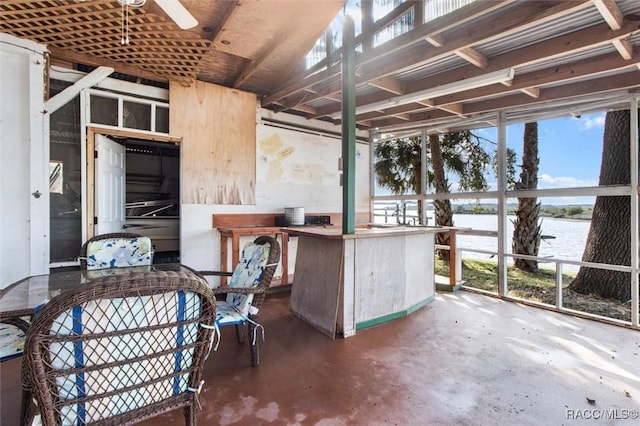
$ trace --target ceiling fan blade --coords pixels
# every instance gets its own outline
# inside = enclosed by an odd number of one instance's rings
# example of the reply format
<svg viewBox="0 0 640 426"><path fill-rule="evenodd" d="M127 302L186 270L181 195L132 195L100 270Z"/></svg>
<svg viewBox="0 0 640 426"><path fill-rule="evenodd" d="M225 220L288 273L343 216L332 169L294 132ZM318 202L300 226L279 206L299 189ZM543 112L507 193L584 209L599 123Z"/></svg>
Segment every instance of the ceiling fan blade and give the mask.
<svg viewBox="0 0 640 426"><path fill-rule="evenodd" d="M179 0L155 0L156 4L182 29L189 29L198 25L198 21L191 14L181 3Z"/></svg>

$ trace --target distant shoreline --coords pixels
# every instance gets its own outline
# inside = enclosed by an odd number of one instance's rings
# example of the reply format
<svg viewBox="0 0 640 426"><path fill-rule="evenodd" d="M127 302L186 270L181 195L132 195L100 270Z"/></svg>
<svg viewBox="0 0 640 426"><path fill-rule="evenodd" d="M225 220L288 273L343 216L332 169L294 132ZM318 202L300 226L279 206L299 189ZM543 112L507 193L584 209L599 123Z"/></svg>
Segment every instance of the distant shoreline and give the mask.
<svg viewBox="0 0 640 426"><path fill-rule="evenodd" d="M589 215L583 215L585 214L577 215L555 215L542 213L538 216L541 218L545 218L562 219L584 221L589 221L593 218ZM497 212L493 212L489 211L485 212L458 211L454 211L453 215L457 214L474 215L497 215ZM509 216L515 216L515 212L510 211L506 214Z"/></svg>

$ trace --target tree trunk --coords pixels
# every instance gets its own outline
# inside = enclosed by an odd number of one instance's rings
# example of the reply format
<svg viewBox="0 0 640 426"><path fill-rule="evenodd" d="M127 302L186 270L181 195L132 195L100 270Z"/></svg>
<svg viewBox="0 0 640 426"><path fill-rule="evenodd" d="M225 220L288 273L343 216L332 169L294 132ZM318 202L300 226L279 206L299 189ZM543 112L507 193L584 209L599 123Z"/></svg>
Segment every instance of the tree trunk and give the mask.
<svg viewBox="0 0 640 426"><path fill-rule="evenodd" d="M444 169L444 163L439 139L438 135L432 134L429 137L429 141L434 178L434 186L437 193L449 193L449 188ZM450 200L434 200L436 222L436 226L453 226L452 212ZM449 245L449 232L437 233L435 238L436 244L445 245ZM438 250L438 257L442 260L449 261L449 250Z"/></svg>
<svg viewBox="0 0 640 426"><path fill-rule="evenodd" d="M630 198L625 196L597 196L595 204L591 224L582 260L586 262L594 262L621 265L630 265L631 254L630 243ZM630 183L630 158L629 151L630 129L630 111L614 111L606 114L599 185L617 185ZM623 302L630 300L631 296L630 273L582 267L568 288L582 294L596 294L603 297L614 298Z"/></svg>
<svg viewBox="0 0 640 426"><path fill-rule="evenodd" d="M534 256L538 256L541 233L541 228L538 221L539 217L540 203L537 202L537 198L518 198L518 208L515 213L514 228L512 243L512 250L514 254L520 254ZM539 163L538 150L538 127L537 122L525 123L523 143L522 169L519 180L514 187L518 190L526 190L537 189L538 178L537 176ZM538 270L538 261L516 258L514 262L515 267L523 271L534 272Z"/></svg>

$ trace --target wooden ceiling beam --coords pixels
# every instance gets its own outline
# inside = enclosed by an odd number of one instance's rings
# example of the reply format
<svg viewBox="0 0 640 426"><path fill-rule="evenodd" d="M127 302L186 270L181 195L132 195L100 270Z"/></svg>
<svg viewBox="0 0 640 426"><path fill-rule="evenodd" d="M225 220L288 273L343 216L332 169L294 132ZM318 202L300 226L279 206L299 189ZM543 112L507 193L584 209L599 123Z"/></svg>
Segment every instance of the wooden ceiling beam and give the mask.
<svg viewBox="0 0 640 426"><path fill-rule="evenodd" d="M443 37L442 34L438 33L434 33L430 34L425 37L425 41L426 41L435 47L440 47L444 46L445 42Z"/></svg>
<svg viewBox="0 0 640 426"><path fill-rule="evenodd" d="M466 118L466 116L463 112L463 105L461 104L446 104L444 105L436 105L435 107L441 110L457 115L461 117Z"/></svg>
<svg viewBox="0 0 640 426"><path fill-rule="evenodd" d="M305 105L297 105L296 107L292 108L294 110L306 113L306 114L315 115L317 112L315 108Z"/></svg>
<svg viewBox="0 0 640 426"><path fill-rule="evenodd" d="M324 96L325 98L338 102L342 102L342 99L341 94L337 93L334 93Z"/></svg>
<svg viewBox="0 0 640 426"><path fill-rule="evenodd" d="M244 68L241 72L235 79L232 85L235 88L237 88L254 75L258 70L278 49L283 41L287 39L285 28L281 28L271 42L263 50L258 57L251 61L248 66Z"/></svg>
<svg viewBox="0 0 640 426"><path fill-rule="evenodd" d="M310 84L302 90L297 92L290 96L284 97L274 103L281 105L288 105L293 106L305 102L310 102L317 99L329 97L335 94L341 98L340 91L341 93L341 82L340 78L341 74L331 76L331 79L327 82L334 87L337 86L337 90L328 91L323 88L317 88ZM263 101L262 104L264 106L269 105ZM308 91L311 90L313 94Z"/></svg>
<svg viewBox="0 0 640 426"><path fill-rule="evenodd" d="M364 105L386 100L389 98L389 93L382 91L380 92L372 93L364 96L360 96L356 98L356 105ZM341 111L341 98L335 94L333 94L326 96L337 96L339 100L337 105L332 105L321 107L317 109L317 115L309 118L317 118L331 115Z"/></svg>
<svg viewBox="0 0 640 426"><path fill-rule="evenodd" d="M408 12L414 7L414 1L407 1L402 3L388 13L384 16L373 23L372 32L374 34L384 28L392 24L403 16Z"/></svg>
<svg viewBox="0 0 640 426"><path fill-rule="evenodd" d="M420 105L416 103L412 104L408 104L387 109L385 113L375 112L370 112L358 115L357 117L361 119L374 120L381 119L387 117L391 117L399 115L406 115L415 113L421 111L433 109L429 106Z"/></svg>
<svg viewBox="0 0 640 426"><path fill-rule="evenodd" d="M423 45L416 45L393 54L388 54L376 61L372 61L362 66L364 74L370 79L404 71L424 65L432 61L445 58L460 49L496 40L515 33L541 25L559 17L584 9L591 4L587 1L553 2L520 2L518 7L510 8L496 16L486 17L473 22L472 26L461 26L451 29L446 35L447 43L439 48L427 48ZM360 83L357 78L356 84Z"/></svg>
<svg viewBox="0 0 640 426"><path fill-rule="evenodd" d="M524 2L517 8L509 9L498 17L492 17L492 22L500 22L488 26L483 20L474 24L473 28L463 27L454 27L450 36L453 41L440 48L425 49L423 45L418 45L396 55L382 55L380 61L368 63L362 77L356 78L356 85L363 84L370 80L383 77L396 72L408 69L414 65L418 66L447 56L460 49L491 40L502 36L501 31L510 33L546 22L555 17L585 8L591 4L587 0L553 3L551 7L548 3L534 2ZM328 94L340 91L341 87L339 79L333 83L326 85L324 90L318 90L318 98ZM271 97L267 97L262 106L268 105ZM562 48L569 50L568 46L562 45L555 49ZM408 84L404 93L411 93ZM314 100L314 98L306 98L307 102ZM394 42L392 40L383 46ZM450 83L456 80L448 79ZM366 62L363 58L361 62ZM435 86L435 82L430 87Z"/></svg>
<svg viewBox="0 0 640 426"><path fill-rule="evenodd" d="M534 102L553 100L592 93L599 93L638 85L640 73L634 71L621 74L623 77L612 76L604 78L599 76L598 73L584 72L589 69L594 70L591 64L591 60L586 60L582 62L582 70L568 66L561 70L554 68L526 74L522 77L517 76L513 87L519 90L504 90L505 96L488 100L480 100L485 96L500 94L489 88L476 89L482 94L470 94L465 97L463 93L436 99L435 108L451 112L451 109L442 108L451 102L464 103L464 115L469 115L489 112L509 107L510 103L517 99L516 106L526 105ZM517 91L523 92L532 81L555 83L584 77L586 75L593 75L592 79L585 82L568 83L562 86L550 87L541 92L535 97L528 93L519 95ZM605 68L601 65L612 60L618 60L617 65L624 65L620 68L629 68L617 54L603 55L596 60L597 68ZM383 114L377 114L369 113L368 118L374 120L388 119L396 112L395 108L390 108ZM414 104L413 111L406 104L403 111L410 114L412 123L420 113ZM640 64L640 56L636 52L635 60ZM495 107L479 107L479 105L495 105ZM554 73L559 79L554 80ZM472 96L479 100L474 102ZM591 84L595 88L589 88Z"/></svg>
<svg viewBox="0 0 640 426"><path fill-rule="evenodd" d="M618 7L615 0L591 0L611 29L616 30L620 29L622 25L623 17L622 13Z"/></svg>
<svg viewBox="0 0 640 426"><path fill-rule="evenodd" d="M546 88L537 99L524 94L515 94L493 99L482 100L465 104L465 112L469 114L476 114L510 108L516 108L543 102L555 101L565 99L578 98L584 96L616 91L627 90L638 86L638 75L637 71L633 71L605 78L594 78L589 80L566 84L561 86Z"/></svg>
<svg viewBox="0 0 640 426"><path fill-rule="evenodd" d="M633 57L633 46L627 40L623 39L616 39L612 41L614 46L624 60L629 60Z"/></svg>
<svg viewBox="0 0 640 426"><path fill-rule="evenodd" d="M465 48L459 49L455 51L455 54L470 63L478 67L483 69L487 67L488 61L486 57L472 47L467 47Z"/></svg>
<svg viewBox="0 0 640 426"><path fill-rule="evenodd" d="M449 119L453 115L443 110L434 109L434 110L412 113L410 123L418 125L443 119ZM393 118L386 118L379 120L372 120L373 125L380 129L401 125L406 125L406 121Z"/></svg>
<svg viewBox="0 0 640 426"><path fill-rule="evenodd" d="M230 6L227 10L220 23L220 24L211 35L210 39L213 43L213 48L220 44L223 38L224 29L226 24L230 21L232 17L238 13L239 0L234 0Z"/></svg>
<svg viewBox="0 0 640 426"><path fill-rule="evenodd" d="M630 89L637 87L637 71L632 71L605 79L595 78L591 80L578 82L546 89L539 98L534 98L519 92L507 96L468 103L464 105L465 113L469 116L490 113L502 110L528 106L566 99L575 99L585 96ZM444 111L439 110L436 112L430 111L411 114L411 123L417 125L428 127L430 122L440 122ZM406 125L404 121L392 118L388 118L372 123L377 127L383 130L391 127Z"/></svg>
<svg viewBox="0 0 640 426"><path fill-rule="evenodd" d="M51 57L56 59L93 66L102 66L113 67L116 73L117 72L125 74L134 75L138 77L156 81L165 82L170 81L166 75L159 75L155 73L147 71L139 67L121 63L111 60L88 55L84 55L68 51L50 47Z"/></svg>
<svg viewBox="0 0 640 426"><path fill-rule="evenodd" d="M634 56L628 62L615 53L612 53L590 58L574 63L552 67L525 74L516 75L510 88L495 89L497 86L484 87L461 93L443 96L434 101L444 103L467 102L472 100L499 95L535 87L540 88L546 85L556 85L578 79L590 77L597 78L604 73L627 68L636 63L640 63L640 53L634 51Z"/></svg>
<svg viewBox="0 0 640 426"><path fill-rule="evenodd" d="M619 31L613 31L605 24L582 30L506 53L491 59L486 69L481 70L471 65L441 74L408 83L404 89L407 94L502 69L527 65L538 62L546 58L583 50L592 46L608 43L613 39L627 36L638 30L640 26L637 22L626 21ZM464 102L477 97L517 90L564 79L574 78L604 71L610 68L616 68L628 66L628 62L621 60L619 55L605 55L601 58L594 58L575 64L556 66L552 69L537 73L537 77L524 79L517 75L511 86L498 90L495 85L464 92L458 95L449 95L447 103L453 103ZM357 106L389 99L387 94L379 94L366 97L359 97L356 101ZM333 114L340 110L340 105L319 108L318 112L321 116ZM329 89L334 93L339 90L339 85ZM316 96L325 95L321 89ZM521 83L514 85L515 80Z"/></svg>
<svg viewBox="0 0 640 426"><path fill-rule="evenodd" d="M367 84L376 88L398 95L402 95L404 92L404 88L402 83L398 79L391 77L387 76L367 81Z"/></svg>
<svg viewBox="0 0 640 426"><path fill-rule="evenodd" d="M531 87L527 88L524 88L520 89L522 92L528 95L533 98L538 98L540 95L540 89L536 87Z"/></svg>
<svg viewBox="0 0 640 426"><path fill-rule="evenodd" d="M398 119L406 121L410 121L411 117L409 114L394 114L393 117Z"/></svg>
<svg viewBox="0 0 640 426"><path fill-rule="evenodd" d="M455 71L411 82L406 85L406 93L410 93L431 87L507 68L520 67L537 63L551 57L556 57L574 52L579 52L594 46L603 45L615 39L627 37L640 29L638 22L626 21L620 30L612 31L606 24L584 29L522 48L491 58L486 69L480 71L475 67L470 66L459 68Z"/></svg>
<svg viewBox="0 0 640 426"><path fill-rule="evenodd" d="M358 59L356 66L380 59L391 53L423 41L429 34L443 31L471 21L515 2L515 0L497 0L489 2L475 2L444 16L431 21L393 39L383 45L364 54ZM322 83L341 72L341 65L337 64L329 67L324 71L311 76L305 73L288 80L282 84L263 100L262 105L266 106L283 98L290 96L307 87Z"/></svg>

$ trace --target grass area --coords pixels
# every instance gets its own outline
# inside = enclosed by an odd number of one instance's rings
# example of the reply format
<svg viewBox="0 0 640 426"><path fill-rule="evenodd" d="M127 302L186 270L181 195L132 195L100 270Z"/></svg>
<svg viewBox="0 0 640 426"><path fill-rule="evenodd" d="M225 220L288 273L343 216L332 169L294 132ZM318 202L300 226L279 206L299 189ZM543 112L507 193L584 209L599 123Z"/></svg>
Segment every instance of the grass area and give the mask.
<svg viewBox="0 0 640 426"><path fill-rule="evenodd" d="M555 305L556 292L555 271L551 269L541 269L535 273L521 271L510 265L507 268L508 296L551 305ZM630 303L623 303L613 299L609 299L594 295L584 295L569 290L568 286L576 275L572 273L564 273L562 279L563 307L575 310L621 320L631 321ZM497 293L498 289L497 276L497 262L467 259L462 259L462 278L465 282L465 286ZM436 259L436 274L448 276L449 272L449 267L447 262Z"/></svg>

